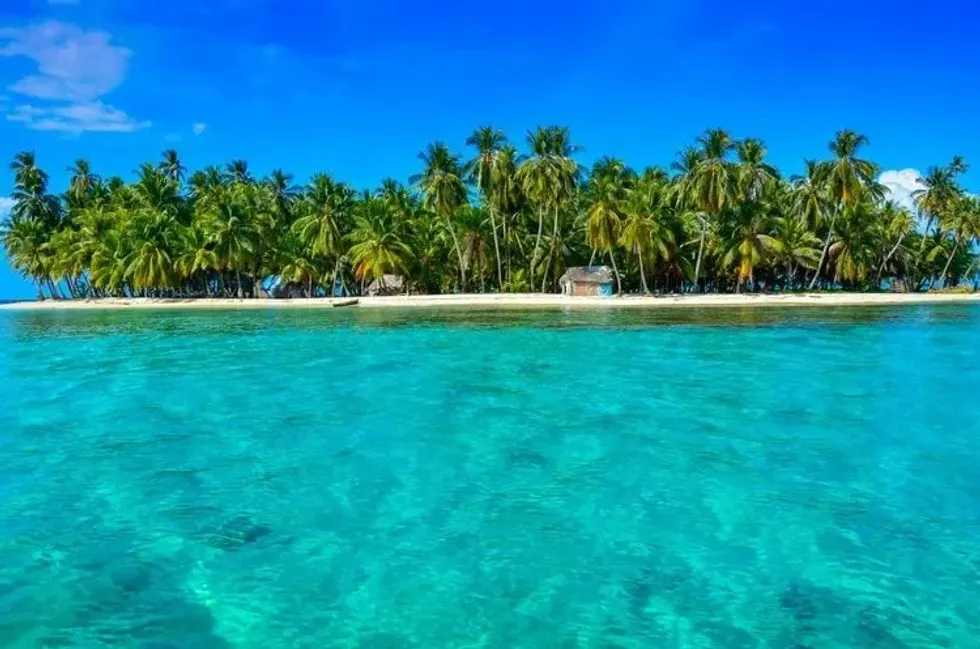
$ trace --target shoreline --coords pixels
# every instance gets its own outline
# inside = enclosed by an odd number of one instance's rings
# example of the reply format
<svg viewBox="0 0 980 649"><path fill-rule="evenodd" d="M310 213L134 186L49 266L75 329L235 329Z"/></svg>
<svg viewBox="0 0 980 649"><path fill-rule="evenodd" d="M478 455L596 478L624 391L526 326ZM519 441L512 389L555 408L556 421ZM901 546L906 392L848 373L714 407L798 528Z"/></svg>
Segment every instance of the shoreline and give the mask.
<svg viewBox="0 0 980 649"><path fill-rule="evenodd" d="M825 307L919 305L925 304L980 303L980 293L793 293L789 294L727 294L603 297L570 297L554 294L468 294L361 297L356 305L344 308L503 308L536 309L591 308L664 308L705 307ZM334 303L345 299L327 298L274 299L202 298L175 299L160 298L106 298L93 300L78 300L18 302L0 305L0 310L23 311L193 309L312 309L332 308Z"/></svg>

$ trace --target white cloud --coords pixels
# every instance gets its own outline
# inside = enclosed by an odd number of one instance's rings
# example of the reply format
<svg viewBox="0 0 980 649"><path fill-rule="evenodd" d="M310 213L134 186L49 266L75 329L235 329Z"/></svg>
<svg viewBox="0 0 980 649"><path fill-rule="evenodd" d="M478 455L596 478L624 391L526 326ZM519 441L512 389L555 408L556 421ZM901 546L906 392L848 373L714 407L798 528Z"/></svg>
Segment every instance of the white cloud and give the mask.
<svg viewBox="0 0 980 649"><path fill-rule="evenodd" d="M916 209L912 193L918 190L926 188L921 179L921 175L917 170L909 168L902 170L891 170L883 172L878 179L879 183L887 187L886 199L894 201L898 204L907 208L914 213Z"/></svg>
<svg viewBox="0 0 980 649"><path fill-rule="evenodd" d="M32 130L65 132L78 134L84 132L133 132L150 126L151 122L134 120L123 112L99 101L85 102L45 108L35 107L31 105L20 105L7 115L8 121L20 122Z"/></svg>
<svg viewBox="0 0 980 649"><path fill-rule="evenodd" d="M195 136L199 136L204 133L208 126L205 122L196 122L192 124L192 131Z"/></svg>
<svg viewBox="0 0 980 649"><path fill-rule="evenodd" d="M5 218L12 210L14 206L14 199L10 198L11 197L0 196L0 218Z"/></svg>
<svg viewBox="0 0 980 649"><path fill-rule="evenodd" d="M89 131L129 132L149 126L149 122L134 120L120 110L103 102L102 97L118 87L125 78L131 51L127 48L113 44L109 34L97 30L87 31L75 25L54 20L21 28L0 28L0 57L24 57L37 64L37 71L14 82L7 88L23 99L43 102L40 106L30 103L18 104L8 115L9 120L23 123L31 129L78 133Z"/></svg>

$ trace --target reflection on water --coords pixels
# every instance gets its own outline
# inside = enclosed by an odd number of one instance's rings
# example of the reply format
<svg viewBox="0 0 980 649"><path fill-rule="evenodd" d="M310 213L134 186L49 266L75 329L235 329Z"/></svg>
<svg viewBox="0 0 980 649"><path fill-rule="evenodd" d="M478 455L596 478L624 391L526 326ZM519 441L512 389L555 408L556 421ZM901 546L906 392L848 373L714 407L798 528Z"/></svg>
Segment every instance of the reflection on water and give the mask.
<svg viewBox="0 0 980 649"><path fill-rule="evenodd" d="M62 335L160 332L171 334L190 333L218 329L230 333L266 332L270 330L375 327L385 328L442 326L473 328L529 327L534 328L636 328L669 326L772 327L843 326L893 322L906 323L927 322L932 323L963 322L976 319L979 306L947 304L920 306L819 307L759 308L643 308L485 309L458 308L426 309L415 308L353 309L332 310L316 309L223 310L205 311L197 309L110 311L24 311L0 315L0 327L5 326L22 335Z"/></svg>
<svg viewBox="0 0 980 649"><path fill-rule="evenodd" d="M405 310L0 313L0 647L692 647L853 648L974 647L980 630L980 423L973 406L980 373L976 305L888 308L535 311Z"/></svg>

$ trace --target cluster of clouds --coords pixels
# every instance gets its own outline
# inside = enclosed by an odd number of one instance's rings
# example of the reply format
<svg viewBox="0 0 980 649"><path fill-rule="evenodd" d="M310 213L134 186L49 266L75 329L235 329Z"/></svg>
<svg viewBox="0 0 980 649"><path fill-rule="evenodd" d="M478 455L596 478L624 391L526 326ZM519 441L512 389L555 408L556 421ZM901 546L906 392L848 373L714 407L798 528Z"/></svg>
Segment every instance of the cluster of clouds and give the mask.
<svg viewBox="0 0 980 649"><path fill-rule="evenodd" d="M14 201L11 197L0 196L0 219L2 219L8 215L11 211L14 205Z"/></svg>
<svg viewBox="0 0 980 649"><path fill-rule="evenodd" d="M86 30L71 24L52 20L24 27L0 29L0 58L23 57L36 65L36 71L15 81L8 89L16 99L7 116L8 120L21 123L34 130L63 132L76 134L87 131L106 132L132 132L151 126L149 121L136 119L106 102L104 97L117 88L125 78L132 50L113 43L110 34L96 30Z"/></svg>
<svg viewBox="0 0 980 649"><path fill-rule="evenodd" d="M86 132L131 133L152 126L149 120L135 118L123 110L107 102L107 96L118 88L126 78L132 53L130 49L114 42L111 35L104 31L84 29L76 25L54 19L22 27L0 27L0 59L18 59L33 62L34 70L7 86L10 97L0 97L0 108L8 121L19 123L32 130L54 132L76 135ZM194 136L201 136L209 126L203 122L195 122L189 127ZM77 4L78 0L49 0L49 4Z"/></svg>
<svg viewBox="0 0 980 649"><path fill-rule="evenodd" d="M921 179L921 175L918 170L909 168L901 170L891 170L883 172L879 178L879 182L887 188L886 198L894 201L901 206L905 207L914 213L915 207L913 195L915 191L926 189Z"/></svg>

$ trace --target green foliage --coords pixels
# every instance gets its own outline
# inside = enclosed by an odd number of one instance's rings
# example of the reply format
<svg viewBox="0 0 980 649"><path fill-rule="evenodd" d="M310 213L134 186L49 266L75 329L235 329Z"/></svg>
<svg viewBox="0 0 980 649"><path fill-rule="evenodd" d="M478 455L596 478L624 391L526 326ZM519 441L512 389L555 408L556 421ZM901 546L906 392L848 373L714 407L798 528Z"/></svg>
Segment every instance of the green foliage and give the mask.
<svg viewBox="0 0 980 649"><path fill-rule="evenodd" d="M411 290L420 292L553 290L566 267L609 262L621 291L729 291L816 288L875 290L896 279L912 290L949 290L980 281L980 201L958 184L967 164L960 158L927 172L915 197L915 213L885 200L876 165L862 156L868 138L844 129L830 142L826 160L807 160L802 174L787 179L767 161L766 144L755 138L738 140L722 129L710 129L675 157L669 172L655 167L636 174L623 160L602 156L587 172L576 160L580 151L564 126L541 127L528 133L526 156L500 130L484 125L466 139L472 155L467 161L443 143L432 143L419 156L421 168L408 187L388 178L378 189L360 192L326 174L316 174L304 188L279 168L263 179L254 175L244 160L188 172L176 151L166 150L158 164L141 164L131 182L99 176L84 159L74 162L63 194L54 193L33 152L18 153L9 167L14 176L13 209L0 229L0 236L13 269L34 282L40 297L187 296L259 297L270 276L290 295L331 295L335 285L355 293L384 274L402 274Z"/></svg>

